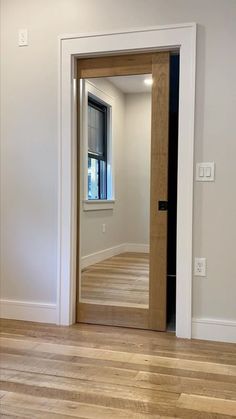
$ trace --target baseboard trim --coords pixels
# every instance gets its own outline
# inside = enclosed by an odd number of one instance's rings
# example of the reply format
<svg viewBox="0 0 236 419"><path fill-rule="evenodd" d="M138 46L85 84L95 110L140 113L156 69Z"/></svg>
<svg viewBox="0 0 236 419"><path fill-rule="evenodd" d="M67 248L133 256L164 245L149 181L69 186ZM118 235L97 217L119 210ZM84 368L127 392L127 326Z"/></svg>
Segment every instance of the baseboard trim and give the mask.
<svg viewBox="0 0 236 419"><path fill-rule="evenodd" d="M122 244L117 246L116 246L106 249L99 251L95 253L84 256L81 259L81 268L83 269L89 266L102 261L108 258L112 257L121 253L124 251L124 245Z"/></svg>
<svg viewBox="0 0 236 419"><path fill-rule="evenodd" d="M127 243L123 243L123 244L99 251L95 253L84 256L81 259L81 268L83 269L94 264L102 261L109 258L117 255L121 253L127 252L148 253L149 251L149 245L143 244Z"/></svg>
<svg viewBox="0 0 236 419"><path fill-rule="evenodd" d="M214 341L236 343L236 321L216 319L192 318L192 338L207 340Z"/></svg>
<svg viewBox="0 0 236 419"><path fill-rule="evenodd" d="M53 323L53 324L57 323L57 308L56 304L43 303L23 301L2 299L0 301L0 318L11 319L29 321L45 323Z"/></svg>
<svg viewBox="0 0 236 419"><path fill-rule="evenodd" d="M124 243L125 251L128 252L146 253L149 253L149 248L151 247L147 244L131 243L126 243L125 245Z"/></svg>

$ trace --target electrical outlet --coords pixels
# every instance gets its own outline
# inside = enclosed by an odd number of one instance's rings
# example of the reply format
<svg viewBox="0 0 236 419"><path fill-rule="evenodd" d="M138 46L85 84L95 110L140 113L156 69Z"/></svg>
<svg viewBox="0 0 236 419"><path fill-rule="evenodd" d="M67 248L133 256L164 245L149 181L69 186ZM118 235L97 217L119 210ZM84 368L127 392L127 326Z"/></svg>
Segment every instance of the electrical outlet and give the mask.
<svg viewBox="0 0 236 419"><path fill-rule="evenodd" d="M197 258L196 256L195 260L194 269L194 275L196 276L200 276L205 277L206 275L206 258Z"/></svg>
<svg viewBox="0 0 236 419"><path fill-rule="evenodd" d="M106 231L106 224L102 224L102 232L105 233Z"/></svg>
<svg viewBox="0 0 236 419"><path fill-rule="evenodd" d="M26 29L19 29L18 34L18 46L27 46L28 44L28 30Z"/></svg>

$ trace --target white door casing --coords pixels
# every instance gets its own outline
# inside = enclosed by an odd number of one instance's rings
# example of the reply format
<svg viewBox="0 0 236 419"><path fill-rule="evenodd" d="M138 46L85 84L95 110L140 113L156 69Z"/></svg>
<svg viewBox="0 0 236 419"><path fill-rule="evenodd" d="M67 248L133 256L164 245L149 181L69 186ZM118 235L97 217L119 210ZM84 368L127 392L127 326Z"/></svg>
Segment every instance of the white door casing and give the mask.
<svg viewBox="0 0 236 419"><path fill-rule="evenodd" d="M176 333L177 337L191 338L192 306L192 231L193 209L193 166L194 132L195 84L196 60L196 24L191 23L103 33L70 35L59 36L59 128L59 160L58 237L58 270L57 293L57 322L61 325L69 325L75 322L76 302L76 220L77 216L76 193L77 182L76 119L76 75L74 71L76 58L87 56L95 56L122 53L145 52L164 49L171 50L178 48L180 52L179 116L177 214L177 259L176 282Z"/></svg>

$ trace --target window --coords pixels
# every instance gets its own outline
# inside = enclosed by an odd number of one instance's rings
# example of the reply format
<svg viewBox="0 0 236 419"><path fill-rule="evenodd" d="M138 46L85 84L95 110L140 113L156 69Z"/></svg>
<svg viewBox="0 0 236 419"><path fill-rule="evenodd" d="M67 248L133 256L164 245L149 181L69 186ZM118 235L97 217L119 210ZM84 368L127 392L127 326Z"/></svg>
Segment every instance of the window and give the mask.
<svg viewBox="0 0 236 419"><path fill-rule="evenodd" d="M88 96L88 200L107 200L107 107L97 100Z"/></svg>
<svg viewBox="0 0 236 419"><path fill-rule="evenodd" d="M82 153L81 152L83 173L82 179L83 181L83 211L109 210L113 210L115 205L114 172L113 152L114 148L114 135L112 118L114 106L114 98L104 90L104 84L100 83L100 79L94 81L86 80L81 80L81 105L82 109L81 116L81 126L80 126Z"/></svg>

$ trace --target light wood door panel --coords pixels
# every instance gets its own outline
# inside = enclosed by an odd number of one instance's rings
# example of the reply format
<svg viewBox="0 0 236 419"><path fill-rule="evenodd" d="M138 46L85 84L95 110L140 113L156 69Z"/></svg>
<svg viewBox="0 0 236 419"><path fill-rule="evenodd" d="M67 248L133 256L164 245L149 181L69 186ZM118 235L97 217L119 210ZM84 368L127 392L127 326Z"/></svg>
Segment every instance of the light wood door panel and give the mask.
<svg viewBox="0 0 236 419"><path fill-rule="evenodd" d="M119 326L136 328L147 329L149 328L149 314L147 309L133 307L119 306L114 306L102 304L79 303L78 312L78 316L79 322L89 323L96 324L104 324L114 326Z"/></svg>
<svg viewBox="0 0 236 419"><path fill-rule="evenodd" d="M157 53L153 56L152 71L153 82L152 95L152 119L151 142L151 174L150 197L150 250L149 301L149 328L156 330L166 330L166 309L167 267L167 211L160 211L158 207L160 201L167 201L168 197L168 131L169 99L169 53Z"/></svg>
<svg viewBox="0 0 236 419"><path fill-rule="evenodd" d="M165 331L166 327L166 295L167 273L167 211L159 211L158 206L158 201L167 201L168 191L168 134L169 112L169 52L157 52L145 54L135 54L83 59L78 60L77 71L77 79L90 78L120 76L140 74L152 74L153 81L152 92L151 150L150 216L150 265L149 288L149 308L125 307L102 304L102 305L80 302L79 287L80 268L79 263L79 250L77 260L77 321L85 323L104 324ZM78 233L77 237L80 237L79 203L80 199L80 165L78 164ZM78 137L78 163L80 162L80 141ZM79 116L78 119L78 132L80 132L79 125ZM78 113L80 106L80 102L78 102ZM78 99L81 96L78 90ZM80 244L78 239L78 250Z"/></svg>
<svg viewBox="0 0 236 419"><path fill-rule="evenodd" d="M77 73L78 78L91 78L104 77L121 76L139 74L147 74L152 72L152 64L153 54L134 54L113 56L96 58L92 58L82 59L78 60Z"/></svg>

